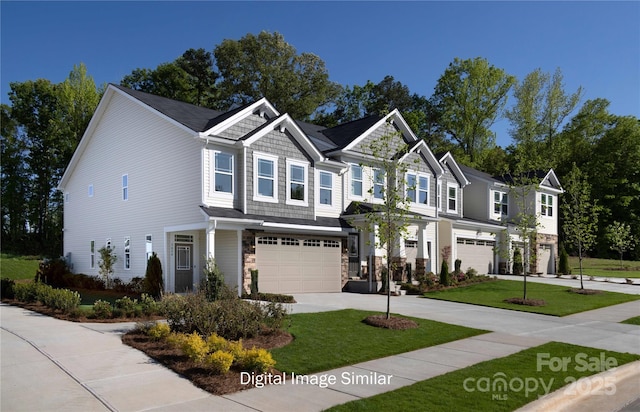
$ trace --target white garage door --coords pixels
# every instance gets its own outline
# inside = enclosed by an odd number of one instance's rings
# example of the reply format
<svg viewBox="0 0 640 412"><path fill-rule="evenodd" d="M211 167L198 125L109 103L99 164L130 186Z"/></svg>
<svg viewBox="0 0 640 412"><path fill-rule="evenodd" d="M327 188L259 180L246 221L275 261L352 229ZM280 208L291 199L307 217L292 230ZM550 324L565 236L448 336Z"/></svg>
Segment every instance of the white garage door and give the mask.
<svg viewBox="0 0 640 412"><path fill-rule="evenodd" d="M270 236L259 236L256 240L256 265L259 271L259 292L280 293L341 292L341 238L335 238L280 236L272 235Z"/></svg>
<svg viewBox="0 0 640 412"><path fill-rule="evenodd" d="M552 245L548 244L541 244L538 250L537 255L537 272L544 274L551 274L555 271L553 270L552 249Z"/></svg>
<svg viewBox="0 0 640 412"><path fill-rule="evenodd" d="M489 274L494 272L494 250L495 242L489 241L471 239L457 238L457 258L462 261L461 270L465 273L469 267L474 268L478 274Z"/></svg>

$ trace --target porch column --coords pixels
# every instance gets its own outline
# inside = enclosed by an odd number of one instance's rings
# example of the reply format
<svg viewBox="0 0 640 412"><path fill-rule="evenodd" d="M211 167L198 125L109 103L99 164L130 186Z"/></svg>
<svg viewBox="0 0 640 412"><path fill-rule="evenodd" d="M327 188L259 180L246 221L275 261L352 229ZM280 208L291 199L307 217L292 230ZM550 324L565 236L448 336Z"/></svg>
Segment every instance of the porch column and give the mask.
<svg viewBox="0 0 640 412"><path fill-rule="evenodd" d="M405 273L406 255L405 242L405 238L399 237L393 246L392 251L392 262L395 267L394 273L392 275L392 280L397 281L404 281Z"/></svg>
<svg viewBox="0 0 640 412"><path fill-rule="evenodd" d="M416 271L416 276L421 276L425 275L426 271L426 267L427 261L430 258L428 250L428 244L426 230L427 224L419 224L417 233L418 237L416 264L415 273Z"/></svg>
<svg viewBox="0 0 640 412"><path fill-rule="evenodd" d="M209 221L208 223L206 237L206 255L207 259L210 258L215 258L215 241L216 221Z"/></svg>

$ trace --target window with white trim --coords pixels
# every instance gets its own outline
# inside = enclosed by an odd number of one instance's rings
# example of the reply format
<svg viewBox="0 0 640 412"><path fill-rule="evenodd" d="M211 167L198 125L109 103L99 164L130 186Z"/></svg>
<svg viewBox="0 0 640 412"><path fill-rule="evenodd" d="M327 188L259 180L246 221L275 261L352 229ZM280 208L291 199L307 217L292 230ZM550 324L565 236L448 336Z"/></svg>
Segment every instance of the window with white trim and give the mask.
<svg viewBox="0 0 640 412"><path fill-rule="evenodd" d="M373 168L373 197L377 199L383 199L384 194L385 174L384 170L377 168Z"/></svg>
<svg viewBox="0 0 640 412"><path fill-rule="evenodd" d="M308 182L307 178L308 174L308 163L287 159L287 198L286 200L288 204L308 205L308 198L307 194Z"/></svg>
<svg viewBox="0 0 640 412"><path fill-rule="evenodd" d="M447 212L452 212L457 213L457 204L458 206L457 197L457 187L452 185L447 185Z"/></svg>
<svg viewBox="0 0 640 412"><path fill-rule="evenodd" d="M406 196L412 203L416 203L416 175L413 173L407 173L406 176Z"/></svg>
<svg viewBox="0 0 640 412"><path fill-rule="evenodd" d="M549 217L553 217L553 196L551 195L545 194L541 194L541 215L544 216Z"/></svg>
<svg viewBox="0 0 640 412"><path fill-rule="evenodd" d="M93 269L95 268L95 240L90 240L90 268Z"/></svg>
<svg viewBox="0 0 640 412"><path fill-rule="evenodd" d="M438 210L441 211L442 209L442 184L439 180L438 182L437 185L437 200L436 198L437 206Z"/></svg>
<svg viewBox="0 0 640 412"><path fill-rule="evenodd" d="M150 234L145 236L145 252L146 260L147 262L152 255L153 253L152 238L152 234L151 236Z"/></svg>
<svg viewBox="0 0 640 412"><path fill-rule="evenodd" d="M362 166L355 164L350 164L351 186L351 195L358 197L362 197L363 193L363 183Z"/></svg>
<svg viewBox="0 0 640 412"><path fill-rule="evenodd" d="M428 176L424 175L418 175L418 184L417 188L418 194L418 201L420 204L429 205L429 180Z"/></svg>
<svg viewBox="0 0 640 412"><path fill-rule="evenodd" d="M411 202L426 205L428 205L429 197L429 179L427 175L420 174L416 173L407 173L406 178L407 188L406 195L410 200Z"/></svg>
<svg viewBox="0 0 640 412"><path fill-rule="evenodd" d="M492 213L497 216L508 216L508 194L504 192L498 191L493 191L493 202Z"/></svg>
<svg viewBox="0 0 640 412"><path fill-rule="evenodd" d="M232 154L216 151L213 153L214 160L214 164L213 187L215 192L232 194L233 192L234 178L233 180L234 157Z"/></svg>
<svg viewBox="0 0 640 412"><path fill-rule="evenodd" d="M254 200L278 203L278 197L278 157L260 153L254 153Z"/></svg>
<svg viewBox="0 0 640 412"><path fill-rule="evenodd" d="M333 179L331 173L327 172L319 171L319 203L322 205L332 205L332 195L333 191L332 187Z"/></svg>
<svg viewBox="0 0 640 412"><path fill-rule="evenodd" d="M124 174L123 176L122 174L122 199L123 201L127 201L128 199L128 174Z"/></svg>
<svg viewBox="0 0 640 412"><path fill-rule="evenodd" d="M131 263L130 242L130 237L128 236L124 238L124 269L129 270L131 267Z"/></svg>

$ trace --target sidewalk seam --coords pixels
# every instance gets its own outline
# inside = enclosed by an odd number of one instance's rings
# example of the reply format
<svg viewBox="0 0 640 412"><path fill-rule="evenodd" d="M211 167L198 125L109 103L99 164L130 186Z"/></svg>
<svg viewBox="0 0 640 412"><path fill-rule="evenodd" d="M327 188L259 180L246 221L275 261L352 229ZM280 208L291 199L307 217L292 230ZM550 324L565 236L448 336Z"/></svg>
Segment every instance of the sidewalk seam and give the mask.
<svg viewBox="0 0 640 412"><path fill-rule="evenodd" d="M47 353L32 342L19 334L4 327L5 326L0 326L0 330L1 329L15 336L28 344L50 361L55 365L74 381L78 384L88 392L101 403L109 410L113 412L117 412L117 409L107 401L101 397L94 391L90 387L86 385L78 379L71 373L60 363Z"/></svg>

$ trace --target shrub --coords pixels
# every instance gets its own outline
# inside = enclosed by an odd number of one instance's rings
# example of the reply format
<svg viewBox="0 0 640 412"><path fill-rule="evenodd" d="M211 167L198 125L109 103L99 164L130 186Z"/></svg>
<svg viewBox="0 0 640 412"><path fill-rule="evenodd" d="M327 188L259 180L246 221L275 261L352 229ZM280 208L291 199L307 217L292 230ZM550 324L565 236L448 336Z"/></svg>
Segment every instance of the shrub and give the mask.
<svg viewBox="0 0 640 412"><path fill-rule="evenodd" d="M99 300L95 300L93 307L93 312L95 317L99 319L108 319L112 317L113 311L112 305L107 301Z"/></svg>
<svg viewBox="0 0 640 412"><path fill-rule="evenodd" d="M478 271L473 268L470 267L467 269L466 276L468 279L472 279L478 275Z"/></svg>
<svg viewBox="0 0 640 412"><path fill-rule="evenodd" d="M115 301L115 308L120 310L122 314L127 317L131 317L135 315L136 311L137 299L132 299L128 296L124 296L124 297Z"/></svg>
<svg viewBox="0 0 640 412"><path fill-rule="evenodd" d="M561 247L560 251L559 262L559 267L558 272L561 274L567 275L571 274L571 272L569 264L569 257L564 247Z"/></svg>
<svg viewBox="0 0 640 412"><path fill-rule="evenodd" d="M141 309L142 313L146 316L150 316L160 312L160 306L158 302L154 298L144 292L141 296L140 301Z"/></svg>
<svg viewBox="0 0 640 412"><path fill-rule="evenodd" d="M35 282L41 282L50 286L61 287L69 286L64 276L69 273L66 261L62 258L58 258L56 259L46 259L40 262L38 269L35 276Z"/></svg>
<svg viewBox="0 0 640 412"><path fill-rule="evenodd" d="M206 356L205 361L206 365L212 369L215 374L226 374L229 370L234 361L234 357L231 353L220 350L218 350Z"/></svg>
<svg viewBox="0 0 640 412"><path fill-rule="evenodd" d="M165 323L155 323L154 325L147 329L146 334L151 337L155 340L159 340L167 338L171 332L169 325Z"/></svg>
<svg viewBox="0 0 640 412"><path fill-rule="evenodd" d="M208 352L208 348L207 344L204 340L201 335L196 332L193 332L185 337L182 343L182 349L185 354L193 361L198 363L203 362Z"/></svg>
<svg viewBox="0 0 640 412"><path fill-rule="evenodd" d="M513 255L513 274L516 275L522 275L524 270L523 269L523 261L521 253L519 248L515 248Z"/></svg>
<svg viewBox="0 0 640 412"><path fill-rule="evenodd" d="M166 342L170 345L176 348L181 348L184 343L186 339L187 335L186 335L182 333L171 332L166 338Z"/></svg>
<svg viewBox="0 0 640 412"><path fill-rule="evenodd" d="M269 293L248 294L244 293L242 298L247 299L251 298L257 300L270 302L289 303L297 303L292 295Z"/></svg>
<svg viewBox="0 0 640 412"><path fill-rule="evenodd" d="M225 339L214 333L207 337L207 344L209 352L213 352L221 350L226 350L228 346L228 341Z"/></svg>
<svg viewBox="0 0 640 412"><path fill-rule="evenodd" d="M154 251L149 258L147 263L147 267L144 280L144 291L156 299L160 297L161 293L164 291L163 276L162 268L160 259Z"/></svg>
<svg viewBox="0 0 640 412"><path fill-rule="evenodd" d="M256 269L250 270L251 274L251 278L250 291L251 295L255 298L259 293L258 283L258 279L259 271Z"/></svg>
<svg viewBox="0 0 640 412"><path fill-rule="evenodd" d="M446 260L443 260L441 265L440 280L440 284L444 286L449 286L450 282L448 268L448 264Z"/></svg>
<svg viewBox="0 0 640 412"><path fill-rule="evenodd" d="M209 257L206 261L204 272L205 277L202 281L201 290L203 290L208 301L215 301L220 299L223 293L224 275L217 265L214 258Z"/></svg>
<svg viewBox="0 0 640 412"><path fill-rule="evenodd" d="M15 281L9 278L2 278L0 281L0 295L2 299L14 299L15 295L14 290L15 285Z"/></svg>
<svg viewBox="0 0 640 412"><path fill-rule="evenodd" d="M110 277L113 273L113 267L117 261L117 257L115 253L115 248L104 246L98 250L100 256L100 260L98 264L99 268L99 274L103 277L106 287L111 288L111 281Z"/></svg>
<svg viewBox="0 0 640 412"><path fill-rule="evenodd" d="M279 303L273 302L269 302L269 303L261 307L263 312L263 324L268 328L273 330L277 330L283 328L285 321L289 319L289 315L285 307Z"/></svg>
<svg viewBox="0 0 640 412"><path fill-rule="evenodd" d="M277 364L273 359L270 352L264 349L258 348L253 348L251 349L246 349L242 354L238 362L238 365L242 370L259 372L264 373Z"/></svg>
<svg viewBox="0 0 640 412"><path fill-rule="evenodd" d="M457 274L461 273L461 263L462 263L461 259L456 259L454 263L454 272Z"/></svg>

